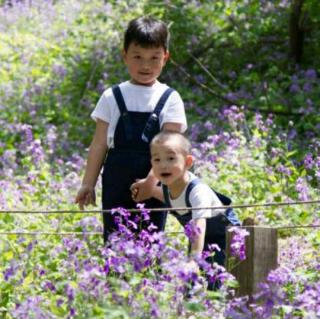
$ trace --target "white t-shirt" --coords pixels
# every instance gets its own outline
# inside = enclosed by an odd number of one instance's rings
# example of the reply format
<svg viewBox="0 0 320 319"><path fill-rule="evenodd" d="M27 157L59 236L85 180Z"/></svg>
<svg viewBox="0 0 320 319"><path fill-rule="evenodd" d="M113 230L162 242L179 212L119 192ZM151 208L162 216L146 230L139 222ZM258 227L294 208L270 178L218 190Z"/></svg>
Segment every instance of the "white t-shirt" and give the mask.
<svg viewBox="0 0 320 319"><path fill-rule="evenodd" d="M152 112L163 93L169 87L166 85L157 81L151 86L146 86L133 84L129 81L121 83L119 86L125 102L128 111L143 112ZM112 88L108 88L101 96L91 116L95 120L99 119L109 123L107 143L109 148L114 147L114 133L120 116L120 112L113 94L112 92ZM182 125L181 133L185 131L187 127L186 117L183 102L178 92L174 91L171 94L165 104L159 116L160 128L162 127L164 123L178 123Z"/></svg>
<svg viewBox="0 0 320 319"><path fill-rule="evenodd" d="M189 195L189 199L191 206L195 208L200 207L223 206L222 202L219 199L213 190L207 185L203 183L199 183L194 186ZM192 209L192 219L206 218L210 218L218 215L225 212L224 208L220 209ZM190 180L178 198L172 199L169 194L171 206L174 208L186 207L185 196L186 190L190 182L197 177L189 171ZM177 213L181 215L187 214L189 210L178 210Z"/></svg>

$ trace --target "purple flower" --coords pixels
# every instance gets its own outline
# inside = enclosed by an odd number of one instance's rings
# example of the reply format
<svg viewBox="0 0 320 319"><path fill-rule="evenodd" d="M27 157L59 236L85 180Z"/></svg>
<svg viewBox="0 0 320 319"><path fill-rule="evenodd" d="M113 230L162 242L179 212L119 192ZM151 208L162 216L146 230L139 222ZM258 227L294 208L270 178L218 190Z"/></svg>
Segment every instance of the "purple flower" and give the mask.
<svg viewBox="0 0 320 319"><path fill-rule="evenodd" d="M44 276L46 273L46 271L42 268L40 268L39 271L39 276Z"/></svg>
<svg viewBox="0 0 320 319"><path fill-rule="evenodd" d="M47 280L46 280L42 283L42 287L45 291L49 291L48 290L53 292L57 290L56 289L54 285L51 281Z"/></svg>
<svg viewBox="0 0 320 319"><path fill-rule="evenodd" d="M300 92L300 88L298 84L294 83L290 86L289 91L291 93L298 93Z"/></svg>
<svg viewBox="0 0 320 319"><path fill-rule="evenodd" d="M62 65L58 64L54 64L52 67L53 73L57 75L62 78L64 78L67 74L67 69Z"/></svg>
<svg viewBox="0 0 320 319"><path fill-rule="evenodd" d="M15 271L14 267L11 266L5 270L4 273L4 277L5 281L8 281L10 278L11 277L15 275Z"/></svg>
<svg viewBox="0 0 320 319"><path fill-rule="evenodd" d="M312 91L313 87L311 83L309 82L305 82L307 83L304 83L303 87L303 91L308 93Z"/></svg>
<svg viewBox="0 0 320 319"><path fill-rule="evenodd" d="M61 307L62 306L64 302L63 299L57 299L56 303L57 307Z"/></svg>
<svg viewBox="0 0 320 319"><path fill-rule="evenodd" d="M150 220L150 210L149 210L145 208L145 204L138 203L136 206L140 209L141 213L142 216L144 221L146 221Z"/></svg>
<svg viewBox="0 0 320 319"><path fill-rule="evenodd" d="M319 318L320 316L320 282L315 282L317 283L312 283L309 285L307 285L302 293L297 295L296 297L295 304L298 308L303 310L308 314L308 318Z"/></svg>
<svg viewBox="0 0 320 319"><path fill-rule="evenodd" d="M306 155L303 161L304 165L306 169L312 169L315 163L313 159L313 157L311 153L310 153L306 154Z"/></svg>
<svg viewBox="0 0 320 319"><path fill-rule="evenodd" d="M115 208L111 210L111 214L118 214L126 219L129 219L127 218L131 215L130 211L126 210L125 208L119 207L117 208Z"/></svg>
<svg viewBox="0 0 320 319"><path fill-rule="evenodd" d="M75 296L75 290L71 285L67 284L66 285L64 290L65 290L66 297L67 295L68 300L70 303L74 300Z"/></svg>
<svg viewBox="0 0 320 319"><path fill-rule="evenodd" d="M196 225L194 221L195 220L191 220L190 222L185 225L184 230L184 231L186 235L192 243L197 238L200 233L200 228L196 226Z"/></svg>
<svg viewBox="0 0 320 319"><path fill-rule="evenodd" d="M251 319L252 317L252 311L248 309L248 295L244 297L234 298L230 300L230 301L226 306L225 316L226 318L239 319Z"/></svg>
<svg viewBox="0 0 320 319"><path fill-rule="evenodd" d="M291 169L287 167L282 164L279 164L277 168L277 171L285 175L290 176L292 173Z"/></svg>
<svg viewBox="0 0 320 319"><path fill-rule="evenodd" d="M245 236L249 236L249 232L245 229L240 227L231 227L228 231L232 233L232 238L230 246L230 250L231 256L238 258L239 258L240 262L246 259L245 246Z"/></svg>
<svg viewBox="0 0 320 319"><path fill-rule="evenodd" d="M298 196L299 200L304 201L310 200L309 199L309 192L307 184L305 180L301 177L299 177L296 182L296 189L298 193Z"/></svg>
<svg viewBox="0 0 320 319"><path fill-rule="evenodd" d="M295 278L294 274L291 269L290 269L286 267L280 267L276 269L271 271L268 275L267 278L267 282L282 285L284 285L290 282L295 282Z"/></svg>
<svg viewBox="0 0 320 319"><path fill-rule="evenodd" d="M75 317L76 313L76 310L72 307L71 306L69 313L69 318Z"/></svg>
<svg viewBox="0 0 320 319"><path fill-rule="evenodd" d="M125 266L127 261L128 260L124 257L119 256L121 257L112 256L109 263L110 267L114 271L120 274L124 273L126 271Z"/></svg>
<svg viewBox="0 0 320 319"><path fill-rule="evenodd" d="M315 70L313 69L308 69L305 73L305 78L309 80L315 80L317 78L317 74Z"/></svg>

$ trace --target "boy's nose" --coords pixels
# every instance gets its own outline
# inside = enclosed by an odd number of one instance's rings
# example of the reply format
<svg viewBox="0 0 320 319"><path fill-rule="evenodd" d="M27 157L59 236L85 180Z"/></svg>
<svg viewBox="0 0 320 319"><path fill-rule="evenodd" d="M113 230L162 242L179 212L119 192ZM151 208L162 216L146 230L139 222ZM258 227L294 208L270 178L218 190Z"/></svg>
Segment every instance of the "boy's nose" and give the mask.
<svg viewBox="0 0 320 319"><path fill-rule="evenodd" d="M166 168L166 162L164 161L160 161L159 165L161 169Z"/></svg>
<svg viewBox="0 0 320 319"><path fill-rule="evenodd" d="M144 60L142 60L141 63L141 67L147 69L150 67L150 63L148 61Z"/></svg>

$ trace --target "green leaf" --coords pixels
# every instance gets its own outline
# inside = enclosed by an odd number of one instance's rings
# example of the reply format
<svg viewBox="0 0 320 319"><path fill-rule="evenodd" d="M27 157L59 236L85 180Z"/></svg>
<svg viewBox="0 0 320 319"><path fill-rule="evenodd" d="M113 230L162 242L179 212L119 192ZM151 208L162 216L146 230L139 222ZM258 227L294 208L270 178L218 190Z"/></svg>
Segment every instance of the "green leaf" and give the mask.
<svg viewBox="0 0 320 319"><path fill-rule="evenodd" d="M185 305L188 310L193 312L197 312L204 311L205 309L204 305L203 305L200 303L192 302L188 302L190 303L186 303Z"/></svg>

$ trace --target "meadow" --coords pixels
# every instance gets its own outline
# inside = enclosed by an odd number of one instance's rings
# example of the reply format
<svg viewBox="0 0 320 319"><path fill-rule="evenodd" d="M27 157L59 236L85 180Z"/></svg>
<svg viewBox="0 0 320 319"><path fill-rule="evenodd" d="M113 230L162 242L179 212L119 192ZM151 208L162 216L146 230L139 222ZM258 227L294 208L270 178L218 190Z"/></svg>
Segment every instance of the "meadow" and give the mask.
<svg viewBox="0 0 320 319"><path fill-rule="evenodd" d="M170 218L165 234L143 232L137 239L126 226L112 239L110 247L103 247L100 202L94 211L78 212L74 199L81 181L86 157L94 127L90 114L103 91L111 85L127 79L127 74L121 58L122 33L129 20L138 15L149 14L162 19L171 26L171 58L160 80L169 84L180 92L185 104L195 160L194 171L215 189L230 196L235 204L273 203L320 200L320 61L318 1L305 0L300 10L300 29L304 31L301 52L292 45L295 34L291 28L296 1L192 1L174 0L170 1L34 0L1 0L0 6L0 318L43 318L240 318L320 318L320 204L262 207L252 207L236 210L241 219L252 217L258 225L286 228L279 231L279 266L270 273L250 302L247 296L236 296L237 281L224 268L198 260L211 279L222 281L222 287L217 292L206 291L204 277L183 266L187 263L183 230ZM235 254L238 259L243 250L244 233L238 233ZM185 298L190 280L194 281L191 297ZM141 218L148 218L148 212L140 206ZM121 210L124 226L128 211ZM319 227L289 228L312 225ZM100 182L97 191L100 199Z"/></svg>

